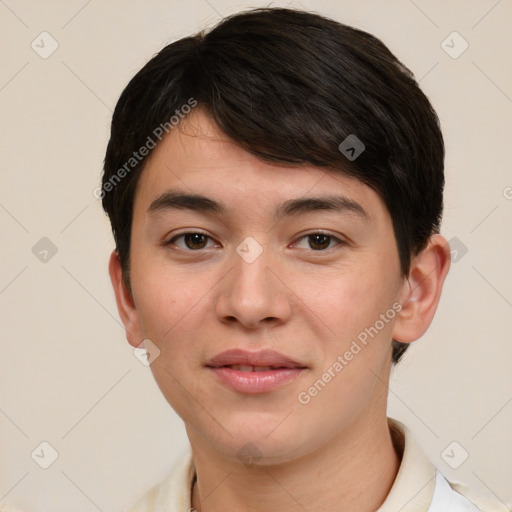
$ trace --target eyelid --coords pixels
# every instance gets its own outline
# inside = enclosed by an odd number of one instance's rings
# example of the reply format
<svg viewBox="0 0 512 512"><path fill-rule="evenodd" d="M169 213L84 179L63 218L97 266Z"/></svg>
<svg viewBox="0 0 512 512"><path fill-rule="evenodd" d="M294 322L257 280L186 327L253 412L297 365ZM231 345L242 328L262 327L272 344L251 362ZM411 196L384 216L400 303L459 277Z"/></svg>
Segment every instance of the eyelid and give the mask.
<svg viewBox="0 0 512 512"><path fill-rule="evenodd" d="M322 230L314 230L305 233L296 238L293 244L294 244L310 236L317 235L324 235L337 242L334 246L323 250L305 249L316 253L326 252L338 246L345 245L348 243L345 239L336 236L329 232ZM171 245L175 245L175 240L188 234L200 234L204 236L208 239L215 242L215 240L208 234L198 229L190 230L191 229L175 234L170 238L166 238L161 244L165 246ZM200 252L208 248L193 250L179 247L177 248L187 252Z"/></svg>
<svg viewBox="0 0 512 512"><path fill-rule="evenodd" d="M348 241L333 234L329 232L322 230L314 230L299 236L294 243L295 244L300 241L307 237L320 234L328 237L332 240L337 241L336 245L327 249L320 250L308 249L310 251L315 253L319 253L326 252L336 247L348 244Z"/></svg>
<svg viewBox="0 0 512 512"><path fill-rule="evenodd" d="M192 230L191 229L178 233L173 234L171 238L165 238L162 242L162 246L176 245L174 242L176 239L184 236L188 234L199 234L204 236L208 239L215 242L215 241L211 236L204 232L198 229L194 229ZM178 246L177 246L180 250L188 252L200 252L204 250L204 249L193 250L189 249L184 249Z"/></svg>

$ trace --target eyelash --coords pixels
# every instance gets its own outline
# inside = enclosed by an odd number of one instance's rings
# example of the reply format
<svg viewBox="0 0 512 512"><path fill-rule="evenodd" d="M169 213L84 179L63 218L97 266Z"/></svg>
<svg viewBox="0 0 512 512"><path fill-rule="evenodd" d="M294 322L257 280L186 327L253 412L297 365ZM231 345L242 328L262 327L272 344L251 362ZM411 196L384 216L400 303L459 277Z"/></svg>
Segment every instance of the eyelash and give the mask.
<svg viewBox="0 0 512 512"><path fill-rule="evenodd" d="M300 241L309 237L317 235L322 235L328 238L330 242L335 241L337 242L335 246L324 249L317 250L309 248L310 251L319 253L328 251L334 247L339 246L346 245L346 242L330 234L319 231L314 231L301 236L296 241ZM191 232L186 232L176 235L169 240L164 242L163 245L166 246L175 245L174 242L178 239L182 238L187 235L202 235L208 239L212 240L212 238L205 234L199 231L195 231ZM196 250L187 248L184 249L180 247L178 248L186 252L200 252L205 248Z"/></svg>

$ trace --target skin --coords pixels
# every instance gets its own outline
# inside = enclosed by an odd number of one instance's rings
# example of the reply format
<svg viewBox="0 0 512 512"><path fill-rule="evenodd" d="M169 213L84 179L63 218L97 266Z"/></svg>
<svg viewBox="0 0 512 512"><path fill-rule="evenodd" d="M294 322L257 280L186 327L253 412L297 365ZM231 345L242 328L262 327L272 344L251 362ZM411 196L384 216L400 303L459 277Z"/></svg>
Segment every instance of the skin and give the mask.
<svg viewBox="0 0 512 512"><path fill-rule="evenodd" d="M200 512L277 510L374 511L384 502L398 471L400 459L392 443L386 419L387 386L390 375L392 338L408 343L420 337L430 326L451 261L447 241L440 235L432 236L426 249L413 258L409 276L401 275L391 218L382 200L371 188L340 173L310 166L287 166L264 163L229 140L201 108L197 108L154 149L139 180L134 201L130 265L132 294L124 285L118 254L113 251L109 268L119 311L131 346L149 338L161 351L150 367L163 394L184 421L193 452L197 475L192 504ZM241 394L221 384L204 364L214 355L231 348L276 350L307 367L298 378L274 391L253 395ZM376 322L395 303L401 304L402 310L305 406L296 399L299 393L307 390L344 353L359 333ZM339 212L315 211L276 220L273 210L286 200L335 193L358 203L367 213L367 220L351 211ZM147 211L152 202L168 189L202 194L228 205L226 215L185 210ZM251 264L243 260L235 250L246 237L254 237L264 251ZM261 457L254 466L246 466L236 454L248 442L256 446ZM200 231L210 238L188 240L174 236ZM320 231L334 238L320 239L304 236Z"/></svg>

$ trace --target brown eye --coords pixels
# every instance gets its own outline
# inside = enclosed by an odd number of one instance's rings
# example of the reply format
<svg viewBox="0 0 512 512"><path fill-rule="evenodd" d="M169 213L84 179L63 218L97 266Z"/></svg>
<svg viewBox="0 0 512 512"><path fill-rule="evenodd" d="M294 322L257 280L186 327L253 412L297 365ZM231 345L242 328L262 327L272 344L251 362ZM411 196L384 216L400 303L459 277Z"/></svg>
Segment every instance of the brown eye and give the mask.
<svg viewBox="0 0 512 512"><path fill-rule="evenodd" d="M191 232L187 233L183 233L176 236L164 244L167 245L175 245L181 249L185 250L194 251L200 250L205 248L210 238L202 233L196 232ZM182 241L181 243L177 243L177 241Z"/></svg>
<svg viewBox="0 0 512 512"><path fill-rule="evenodd" d="M316 233L318 234L307 235L309 240L309 246L314 250L321 250L325 249L329 246L332 237L321 233Z"/></svg>
<svg viewBox="0 0 512 512"><path fill-rule="evenodd" d="M191 249L199 249L204 248L206 241L206 236L200 233L188 233L184 235L185 245Z"/></svg>
<svg viewBox="0 0 512 512"><path fill-rule="evenodd" d="M330 249L333 249L337 246L342 246L346 244L346 242L332 235L321 232L313 232L300 237L295 244L300 247L299 248L317 252L326 252Z"/></svg>

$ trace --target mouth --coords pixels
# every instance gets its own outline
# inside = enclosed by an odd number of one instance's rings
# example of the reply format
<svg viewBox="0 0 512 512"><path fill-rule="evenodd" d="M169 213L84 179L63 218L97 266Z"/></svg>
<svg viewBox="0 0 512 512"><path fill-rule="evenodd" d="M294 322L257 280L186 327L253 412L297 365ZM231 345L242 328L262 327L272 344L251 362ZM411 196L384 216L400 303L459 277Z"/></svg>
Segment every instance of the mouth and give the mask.
<svg viewBox="0 0 512 512"><path fill-rule="evenodd" d="M209 360L206 364L206 366L214 368L229 367L243 372L264 371L286 368L305 368L305 366L278 352L271 350L261 350L257 352L251 352L239 349L231 349L218 354Z"/></svg>
<svg viewBox="0 0 512 512"><path fill-rule="evenodd" d="M246 394L266 393L290 383L305 371L307 367L278 352L270 351L249 352L241 350L230 350L217 355L207 363L206 367L214 373L218 382L239 393Z"/></svg>
<svg viewBox="0 0 512 512"><path fill-rule="evenodd" d="M251 372L262 372L267 371L284 369L289 367L279 366L263 366L241 365L227 365L219 368L230 368L233 370L242 372L246 373Z"/></svg>

